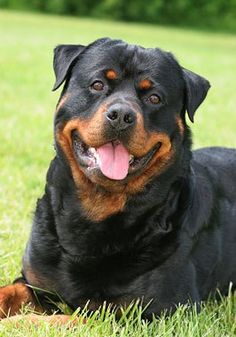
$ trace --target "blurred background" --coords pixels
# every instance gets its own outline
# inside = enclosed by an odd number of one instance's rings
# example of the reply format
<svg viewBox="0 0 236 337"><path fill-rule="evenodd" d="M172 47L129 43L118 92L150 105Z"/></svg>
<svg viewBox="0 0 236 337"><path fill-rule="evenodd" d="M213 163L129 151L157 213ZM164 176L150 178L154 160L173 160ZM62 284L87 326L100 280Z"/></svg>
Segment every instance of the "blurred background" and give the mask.
<svg viewBox="0 0 236 337"><path fill-rule="evenodd" d="M50 160L54 157L53 140L53 117L60 90L52 93L54 78L52 66L53 49L57 44L66 43L88 44L97 38L106 36L123 39L130 43L142 45L146 47L159 47L172 52L183 66L204 76L210 81L212 86L206 99L196 113L194 125L189 121L194 136L193 147L217 145L221 146L236 147L236 0L166 0L105 0L101 1L83 0L0 0L0 118L0 285L10 282L20 274L21 258L29 232L36 200L43 194L46 173Z"/></svg>
<svg viewBox="0 0 236 337"><path fill-rule="evenodd" d="M0 6L5 8L37 11L47 13L52 13L79 16L85 16L107 18L114 20L118 20L142 22L183 26L190 26L220 29L225 29L236 30L236 0L172 0L151 0L147 1L139 0L102 0L98 1L90 0L33 0L0 0Z"/></svg>

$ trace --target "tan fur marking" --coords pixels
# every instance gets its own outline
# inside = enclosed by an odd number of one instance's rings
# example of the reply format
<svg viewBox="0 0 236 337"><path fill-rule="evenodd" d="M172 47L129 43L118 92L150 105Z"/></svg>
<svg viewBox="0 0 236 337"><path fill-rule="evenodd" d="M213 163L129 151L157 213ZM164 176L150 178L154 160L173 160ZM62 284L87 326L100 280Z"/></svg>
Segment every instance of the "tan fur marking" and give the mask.
<svg viewBox="0 0 236 337"><path fill-rule="evenodd" d="M148 79L144 79L140 81L139 85L139 89L143 90L147 90L151 88L152 86L152 81Z"/></svg>
<svg viewBox="0 0 236 337"><path fill-rule="evenodd" d="M123 210L127 199L127 195L123 193L116 193L106 192L101 193L97 192L92 188L85 190L81 194L80 192L80 197L88 218L97 221L101 221L114 214L119 212Z"/></svg>
<svg viewBox="0 0 236 337"><path fill-rule="evenodd" d="M135 178L128 183L128 191L130 195L135 194L141 191L142 191L145 186L153 177L158 175L162 173L163 171L170 163L173 156L174 152L169 145L170 145L169 141L170 140L166 139L166 143L162 145L160 149L154 156L147 166L144 172L139 176Z"/></svg>
<svg viewBox="0 0 236 337"><path fill-rule="evenodd" d="M106 106L101 106L98 110L93 116L92 118L84 120L76 119L69 121L64 127L62 132L63 134L69 142L70 147L71 145L71 132L74 130L78 130L79 133L84 143L89 146L97 147L103 144L104 144L103 131L104 118L104 114L107 108Z"/></svg>
<svg viewBox="0 0 236 337"><path fill-rule="evenodd" d="M118 79L117 78L118 76L116 71L112 69L111 69L107 71L106 74L107 79L112 80Z"/></svg>
<svg viewBox="0 0 236 337"><path fill-rule="evenodd" d="M135 129L133 133L133 135L130 139L128 147L129 152L133 154L133 155L137 157L141 157L148 153L152 148L160 142L162 145L158 152L159 156L158 157L162 156L164 151L169 151L171 147L171 145L169 137L166 133L162 132L150 132L145 130L143 118L141 114L137 112L137 121Z"/></svg>

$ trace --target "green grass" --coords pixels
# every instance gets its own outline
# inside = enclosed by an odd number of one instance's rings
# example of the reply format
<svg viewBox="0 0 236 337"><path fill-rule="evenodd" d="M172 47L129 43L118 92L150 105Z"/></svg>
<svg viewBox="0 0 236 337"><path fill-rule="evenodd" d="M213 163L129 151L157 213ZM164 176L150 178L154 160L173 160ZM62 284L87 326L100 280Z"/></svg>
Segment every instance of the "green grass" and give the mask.
<svg viewBox="0 0 236 337"><path fill-rule="evenodd" d="M49 162L53 155L52 123L55 106L59 93L51 93L54 79L52 68L52 50L55 45L62 43L88 43L97 38L107 36L124 39L130 42L152 47L158 46L173 51L182 65L207 77L212 85L208 98L197 112L193 127L194 135L194 147L213 145L236 146L235 130L236 126L235 100L236 84L235 78L236 70L236 36L201 32L147 25L116 23L94 20L0 11L0 35L1 41L0 64L0 103L0 243L0 286L11 282L20 274L21 258L30 229L32 216L36 199L42 195L45 181L45 176ZM96 314L85 324L73 329L49 327L43 323L37 328L22 324L22 328L0 324L0 336L102 336L139 336L213 337L236 336L236 306L234 297L228 297L218 304L213 302L207 304L198 316L193 310L183 307L179 308L173 317L156 320L149 324L140 319L140 313L136 314L136 319L124 316L122 322L115 322L114 315L105 313L103 318Z"/></svg>

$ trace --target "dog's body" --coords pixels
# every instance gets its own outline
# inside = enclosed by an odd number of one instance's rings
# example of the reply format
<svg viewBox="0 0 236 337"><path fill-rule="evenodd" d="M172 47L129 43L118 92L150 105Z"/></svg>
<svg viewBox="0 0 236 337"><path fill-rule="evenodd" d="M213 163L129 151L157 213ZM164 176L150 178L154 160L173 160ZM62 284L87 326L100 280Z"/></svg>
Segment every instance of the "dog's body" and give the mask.
<svg viewBox="0 0 236 337"><path fill-rule="evenodd" d="M89 299L89 309L97 309L104 301L117 305L126 305L137 299L142 299L143 303L150 303L144 315L148 317L187 301L199 302L205 299L218 288L225 294L230 282L236 283L236 150L221 148L208 148L191 152L191 136L185 121L186 109L192 121L195 111L205 97L209 86L205 79L180 67L171 54L155 49L148 50L109 39L102 39L87 47L77 46L59 46L55 51L54 67L57 79L55 89L67 80L57 108L55 120L55 141L57 154L49 168L44 197L38 201L32 230L23 261L23 281L35 287L45 289L58 294L73 309L85 305Z"/></svg>

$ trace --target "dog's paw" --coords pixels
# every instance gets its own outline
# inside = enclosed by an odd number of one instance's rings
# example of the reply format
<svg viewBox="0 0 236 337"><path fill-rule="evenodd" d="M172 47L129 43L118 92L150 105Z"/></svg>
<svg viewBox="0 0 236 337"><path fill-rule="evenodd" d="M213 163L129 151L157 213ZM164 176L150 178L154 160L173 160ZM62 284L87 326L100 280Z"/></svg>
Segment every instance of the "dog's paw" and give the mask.
<svg viewBox="0 0 236 337"><path fill-rule="evenodd" d="M31 291L25 284L21 283L15 283L17 284L10 285L0 288L0 319L9 316L15 315L20 312L20 310L24 304L34 303L34 299Z"/></svg>

